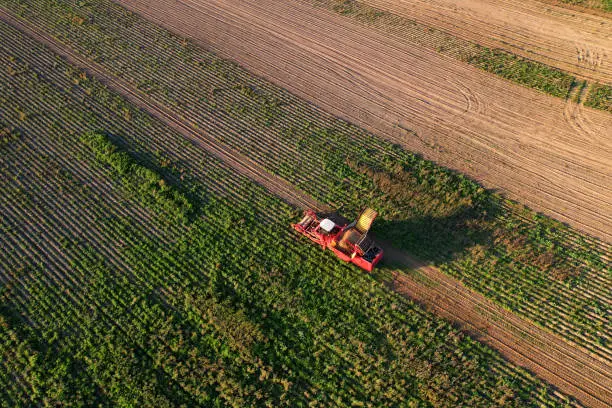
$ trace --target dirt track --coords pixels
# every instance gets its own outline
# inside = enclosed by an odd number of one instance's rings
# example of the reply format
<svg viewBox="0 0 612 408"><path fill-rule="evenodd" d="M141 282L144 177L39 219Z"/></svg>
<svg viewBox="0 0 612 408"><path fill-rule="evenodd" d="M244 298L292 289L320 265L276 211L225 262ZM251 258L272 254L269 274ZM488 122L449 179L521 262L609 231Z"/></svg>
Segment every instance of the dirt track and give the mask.
<svg viewBox="0 0 612 408"><path fill-rule="evenodd" d="M523 56L602 83L612 83L612 18L593 14L586 10L579 11L548 4L543 4L535 0L524 1L496 0L361 0L365 4L376 7L430 26L442 29L456 36L494 48L501 48Z"/></svg>
<svg viewBox="0 0 612 408"><path fill-rule="evenodd" d="M420 264L405 254L386 249L386 257L413 268L417 274L416 278L397 273L390 285L396 292L406 295L420 303L427 309L455 323L473 337L497 350L511 362L527 368L565 393L574 396L583 404L594 407L606 407L612 405L612 380L610 376L612 365L587 356L579 347L571 346L558 337L497 306L483 296L471 290L458 281L444 274L433 267Z"/></svg>
<svg viewBox="0 0 612 408"><path fill-rule="evenodd" d="M608 362L597 359L578 347L570 345L561 339L506 311L432 267L423 265L405 253L386 247L389 259L413 269L418 276L425 277L427 283L423 285L422 280L399 274L390 283L395 290L417 300L458 324L480 340L493 346L512 362L526 367L564 392L578 398L582 403L595 407L604 407L612 402L612 382L609 377L612 368ZM300 207L326 208L311 198L295 190L283 180L267 173L233 150L215 140L212 133L194 128L169 109L154 102L145 95L133 89L131 85L113 76L100 66L85 60L66 47L35 28L15 20L0 9L0 20L7 22L46 45L73 64L87 70L112 89L204 148L239 172L251 178L288 202Z"/></svg>
<svg viewBox="0 0 612 408"><path fill-rule="evenodd" d="M612 115L567 103L562 100L520 87L440 54L381 35L325 10L314 8L296 0L189 0L171 1L149 0L120 0L121 4L238 62L253 72L267 78L329 111L441 164L468 174L490 188L500 189L510 197L607 241L612 242L612 142L607 134L612 128Z"/></svg>

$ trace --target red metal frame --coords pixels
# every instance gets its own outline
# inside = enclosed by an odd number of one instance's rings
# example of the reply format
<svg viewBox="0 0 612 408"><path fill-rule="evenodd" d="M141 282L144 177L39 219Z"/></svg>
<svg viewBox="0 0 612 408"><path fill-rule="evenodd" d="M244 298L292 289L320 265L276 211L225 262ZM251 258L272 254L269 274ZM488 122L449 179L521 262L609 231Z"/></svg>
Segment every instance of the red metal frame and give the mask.
<svg viewBox="0 0 612 408"><path fill-rule="evenodd" d="M383 256L383 249L376 247L377 251L371 260L364 258L365 253L355 244L348 242L349 251L344 251L336 247L337 242L348 229L352 228L349 224L337 225L331 233L327 233L320 228L321 219L319 219L315 212L311 210L304 211L304 216L300 223L292 224L293 228L307 237L314 242L321 246L323 249L328 248L340 259L346 262L351 262L370 273ZM376 246L372 243L372 247Z"/></svg>

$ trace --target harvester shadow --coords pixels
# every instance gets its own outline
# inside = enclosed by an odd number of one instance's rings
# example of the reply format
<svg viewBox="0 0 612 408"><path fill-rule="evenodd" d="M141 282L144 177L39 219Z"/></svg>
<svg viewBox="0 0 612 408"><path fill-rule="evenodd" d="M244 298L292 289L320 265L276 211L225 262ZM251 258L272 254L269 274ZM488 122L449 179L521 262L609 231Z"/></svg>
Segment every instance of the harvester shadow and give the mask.
<svg viewBox="0 0 612 408"><path fill-rule="evenodd" d="M492 221L497 215L496 207L491 207L486 210L464 206L445 217L423 216L402 220L392 220L378 219L373 229L377 240L385 250L385 255L378 269L374 271L374 277L392 290L411 300L425 310L436 313L436 309L429 302L417 299L404 291L399 283L405 277L426 287L434 287L439 284L418 269L425 267L444 264L462 257L466 252L471 251L469 257L473 257L475 251L482 251L492 244L494 229ZM449 320L452 326L461 330L476 340L486 340L487 328L476 327L464 322Z"/></svg>
<svg viewBox="0 0 612 408"><path fill-rule="evenodd" d="M492 241L494 232L490 221L495 214L491 211L483 211L468 207L460 207L450 215L441 217L433 216L422 216L401 220L376 219L372 232L388 254L383 260L385 265L390 266L394 263L393 251L405 251L418 258L422 265L431 264L437 265L453 261L467 251L474 251L489 247Z"/></svg>

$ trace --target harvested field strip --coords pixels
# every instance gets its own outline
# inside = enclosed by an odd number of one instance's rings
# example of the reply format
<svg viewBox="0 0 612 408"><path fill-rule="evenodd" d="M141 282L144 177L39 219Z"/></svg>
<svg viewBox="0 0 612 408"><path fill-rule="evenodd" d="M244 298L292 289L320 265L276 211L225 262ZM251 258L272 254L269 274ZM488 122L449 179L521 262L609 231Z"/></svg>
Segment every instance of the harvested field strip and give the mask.
<svg viewBox="0 0 612 408"><path fill-rule="evenodd" d="M221 116L203 115L212 108L203 102L186 105L192 109L171 108L199 129L207 129L223 142L242 152L255 162L313 195L320 201L343 205L349 211L357 211L362 205L377 205L386 221L378 229L379 235L427 260L437 263L445 271L491 297L507 308L513 309L566 338L589 349L609 362L608 342L611 338L605 304L611 279L604 272L609 248L606 244L575 239L576 232L518 206L509 209L472 182L454 176L345 124L332 121L328 116L259 80L250 79L244 71L197 50L183 47L177 37L175 46L167 44L166 50L187 50L190 60L209 61L203 67L214 66L209 72L199 64L188 64L183 71L209 75L225 93L219 94L214 112ZM277 101L277 110L267 124L260 115L270 101ZM81 79L83 88L97 89L90 79ZM489 247L482 244L491 240L491 233L501 242ZM552 259L537 267L533 262L543 256ZM268 146L263 154L248 147L256 145ZM481 217L478 212L485 207L494 217ZM159 102L174 106L172 98L161 98ZM182 81L174 87L187 94L195 91L180 88ZM408 191L398 196L394 184ZM169 57L168 61L181 61L187 57ZM537 299L541 307L532 305L529 298ZM205 83L206 78L183 83ZM132 25L132 42L138 38ZM337 151L351 152L337 158ZM150 31L145 31L148 38L156 38ZM142 22L146 30L153 30L149 24ZM223 77L230 77L232 81L223 82ZM122 22L119 14L114 21ZM599 319L584 318L594 315ZM207 89L199 86L190 89ZM115 107L120 114L123 108ZM198 101L197 94L191 100Z"/></svg>
<svg viewBox="0 0 612 408"><path fill-rule="evenodd" d="M15 354L2 353L6 375L0 376L6 402L21 405L69 401L86 405L244 405L304 406L315 401L322 405L374 402L378 405L395 406L412 397L415 403L445 403L457 406L489 405L510 398L525 406L563 406L566 400L523 371L505 363L499 356L379 285L368 276L297 240L287 227L295 211L195 146L180 146L182 137L119 99L3 24L1 56L16 55L30 67L17 78L0 71L3 98L0 113L8 125L19 124L23 137L2 147L0 189L1 236L0 277L3 281L0 338ZM198 204L188 223L169 221L162 206L140 198L115 170L96 159L96 154L79 136L105 126L119 149L150 169L155 169ZM26 101L32 113L21 121L12 106ZM478 396L464 391L477 386ZM443 379L455 378L460 388Z"/></svg>
<svg viewBox="0 0 612 408"><path fill-rule="evenodd" d="M596 82L610 84L612 77L608 61L609 43L606 39L609 21L603 18L580 14L562 13L563 9L545 12L538 2L521 2L487 0L480 2L468 2L460 7L453 7L452 3L419 1L411 2L384 0L365 0L355 1L333 0L303 0L309 3L325 8L400 39L423 46L468 63L526 86L560 97L565 97L574 75ZM549 30L543 32L537 28L548 25Z"/></svg>

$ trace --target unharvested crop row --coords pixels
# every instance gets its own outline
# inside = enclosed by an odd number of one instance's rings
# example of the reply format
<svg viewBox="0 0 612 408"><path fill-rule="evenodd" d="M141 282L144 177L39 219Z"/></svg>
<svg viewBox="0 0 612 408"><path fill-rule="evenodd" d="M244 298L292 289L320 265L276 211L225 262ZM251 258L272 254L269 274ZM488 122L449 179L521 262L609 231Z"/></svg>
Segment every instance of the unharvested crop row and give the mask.
<svg viewBox="0 0 612 408"><path fill-rule="evenodd" d="M602 84L597 83L592 85L589 90L588 96L584 102L585 106L587 106L598 109L605 110L612 112L612 87L608 85Z"/></svg>
<svg viewBox="0 0 612 408"><path fill-rule="evenodd" d="M125 310L128 310L127 314L134 313L142 318L143 318L142 311L138 310L137 306L134 306L133 301L131 305L127 303L131 298L130 296L126 299L121 297L122 294L117 290L107 292L113 297L105 301L101 300L102 304L93 304L96 308L96 309L104 311L106 307L102 305L105 304L112 303L114 307L115 305L120 307L120 310L124 311L122 318L125 318ZM117 324L119 322L115 322L116 327L120 329L124 326L136 331L131 333L124 333L131 338L140 338L136 337L139 331L145 333L149 330L154 330L154 326L152 327L147 326L145 321L142 326L136 326L132 323L131 325ZM80 256L81 260L79 261L85 264L88 260L86 255L84 257L82 253L75 254L71 253L70 249L78 251L82 250L82 248L74 247L64 251L68 253L68 256ZM111 268L103 268L103 270L98 272L110 275L114 270ZM79 286L84 287L89 287L93 286L90 280L88 285L84 282L79 282ZM90 275L96 271L89 266L86 272ZM62 227L60 225L51 226L56 228L49 231L54 231ZM84 302L84 304L91 304L92 299L89 299ZM104 253L96 251L97 252L96 256L104 256ZM73 305L67 304L68 309L72 309ZM89 259L89 262L95 262L97 259ZM70 223L64 225L64 227L71 227ZM53 242L55 238L50 237L49 241ZM108 276L104 279L113 279L112 277ZM153 277L151 274L148 275L149 279ZM141 290L145 288L147 286L141 286ZM79 288L75 288L77 293L79 292ZM119 277L115 275L115 279L119 279ZM63 267L62 270L67 270L67 268ZM75 270L70 271L74 273L77 271ZM152 283L156 283L153 279ZM142 334L139 335L142 337Z"/></svg>
<svg viewBox="0 0 612 408"><path fill-rule="evenodd" d="M97 101L98 87L89 97L84 90L92 83L73 84L74 75L59 61L56 68L37 73L36 64L53 60L45 51L31 57L26 38L14 43L3 35L11 50L29 63L31 70L15 77L0 72L5 98L0 104L3 121L20 126L22 138L4 146L0 166L7 168L1 187L2 246L11 249L0 256L2 282L2 339L13 338L18 352L6 364L12 375L0 378L9 381L17 372L22 373L20 385L1 387L18 404L54 403L68 399L85 404L194 405L220 401L238 406L293 403L348 404L359 401L390 405L404 402L407 389L418 401L445 398L449 404L480 405L511 398L519 404L541 403L553 407L563 403L528 374L503 362L498 356L385 289L366 275L301 242L287 227L294 211L203 152L188 146L176 153L165 148L179 145L182 138L136 110L127 118L120 115L126 105L114 105L117 114ZM95 155L79 136L108 123L118 147L148 167L164 173L182 190L198 198L195 218L186 223L169 223L162 208L141 200L116 171L96 161ZM26 101L32 113L21 120L12 106ZM143 147L147 145L165 154L159 155ZM171 170L176 162L185 172ZM464 391L479 388L478 395Z"/></svg>
<svg viewBox="0 0 612 408"><path fill-rule="evenodd" d="M612 12L612 2L609 0L559 0L563 3L574 5L578 5L584 7L596 9L601 9L608 12Z"/></svg>
<svg viewBox="0 0 612 408"><path fill-rule="evenodd" d="M588 240L575 239L580 235L566 227L517 206L508 207L470 181L449 173L376 139L360 130L337 121L262 81L251 77L244 71L196 48L111 4L105 4L99 8L75 8L70 12L95 17L94 22L77 25L65 21L53 29L83 53L105 54L102 64L134 84L147 84L150 97L168 106L199 128L247 155L270 171L281 176L320 200L344 207L348 213L364 205L378 206L385 220L378 230L380 235L430 261L509 308L516 309L526 316L576 342L601 353L611 336L593 319L585 319L580 316L597 315L597 302L605 301L609 295L605 290L610 277L603 273L608 246ZM95 82L85 78L78 85L102 99L106 98ZM107 105L120 115L126 109L109 101ZM34 17L42 27L48 17L42 12ZM547 307L548 315L530 301L531 297ZM60 15L68 10L56 5L52 10ZM483 263L485 267L465 269L472 263ZM164 75L155 74L156 70L164 71ZM159 151L174 150L166 146ZM191 150L181 144L180 150ZM492 295L494 286L500 292Z"/></svg>
<svg viewBox="0 0 612 408"><path fill-rule="evenodd" d="M62 224L50 225L44 225L49 233L56 231L62 231ZM104 240L95 237L91 240L95 242L100 242L101 247L96 248L98 253L105 256L104 249ZM91 202L89 203L80 203L81 205L74 206L76 211L79 207L84 212L88 212L87 208L91 208L92 204ZM78 228L70 222L64 221L64 225L63 227L69 230L74 230L74 228ZM60 237L54 236L56 237L51 237L46 241L51 242L56 242L61 241ZM29 234L33 231L24 230L26 231L20 230L26 233L25 236L37 236L37 234ZM71 214L73 216L65 217L61 217L65 220L73 220L79 216L75 217ZM65 271L72 269L64 265L60 265L60 269ZM61 214L61 205L60 207L51 209L57 211L62 215L68 215L66 214ZM87 239L87 232L83 235L79 234L78 236L82 239ZM173 268L164 268L163 272L167 274ZM105 257L108 262L112 262L112 258ZM147 231L146 235L151 237L150 231ZM44 199L51 199L51 196L45 196ZM118 268L118 270L125 270L128 268ZM127 244L134 245L133 241ZM31 154L25 154L27 158ZM24 157L20 160L27 160ZM71 288L75 290L79 288ZM25 214L21 215L25 217ZM78 220L74 221L78 223ZM79 250L78 246L76 249Z"/></svg>

